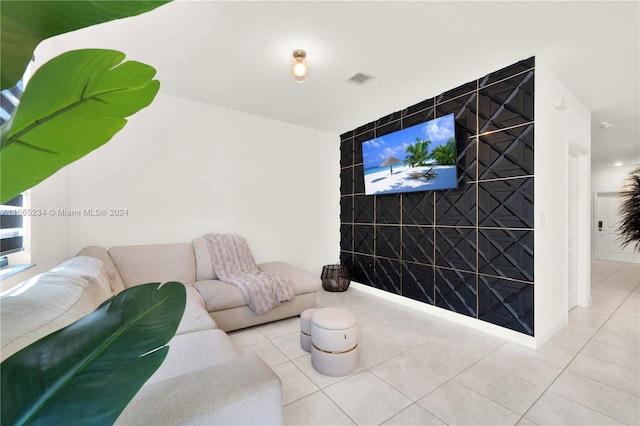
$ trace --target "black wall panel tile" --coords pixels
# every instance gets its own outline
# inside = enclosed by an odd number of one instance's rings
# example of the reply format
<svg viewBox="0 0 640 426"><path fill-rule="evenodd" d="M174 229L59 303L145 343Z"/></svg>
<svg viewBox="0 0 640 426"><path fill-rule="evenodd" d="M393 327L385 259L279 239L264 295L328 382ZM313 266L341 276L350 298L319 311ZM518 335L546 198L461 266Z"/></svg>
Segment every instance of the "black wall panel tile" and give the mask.
<svg viewBox="0 0 640 426"><path fill-rule="evenodd" d="M436 248L436 254L435 265L441 266L469 271L476 271L476 228L436 228L435 244Z"/></svg>
<svg viewBox="0 0 640 426"><path fill-rule="evenodd" d="M353 193L353 167L347 167L340 170L340 186L341 194L345 195Z"/></svg>
<svg viewBox="0 0 640 426"><path fill-rule="evenodd" d="M376 197L376 223L381 224L399 224L401 220L401 197L395 194L390 194L388 195L380 195Z"/></svg>
<svg viewBox="0 0 640 426"><path fill-rule="evenodd" d="M376 240L376 255L378 256L396 259L401 259L401 246L400 242L401 236L401 230L400 226L375 225L376 232L375 236Z"/></svg>
<svg viewBox="0 0 640 426"><path fill-rule="evenodd" d="M402 129L402 124L401 120L398 120L382 125L381 126L376 128L376 138L382 137L388 134Z"/></svg>
<svg viewBox="0 0 640 426"><path fill-rule="evenodd" d="M423 110L417 110L409 113L409 109L405 110L403 113L402 125L404 129L424 122L435 118L434 114L434 110L433 106L432 106ZM433 105L433 101L429 100L430 105Z"/></svg>
<svg viewBox="0 0 640 426"><path fill-rule="evenodd" d="M433 224L434 210L434 192L413 192L411 193L406 193L402 195L402 224L421 225L429 225Z"/></svg>
<svg viewBox="0 0 640 426"><path fill-rule="evenodd" d="M351 138L341 142L340 149L340 163L341 167L344 167L353 165L353 139Z"/></svg>
<svg viewBox="0 0 640 426"><path fill-rule="evenodd" d="M476 275L471 273L443 269L435 267L436 305L445 309L472 317L476 317L477 306L476 287Z"/></svg>
<svg viewBox="0 0 640 426"><path fill-rule="evenodd" d="M340 242L340 246L341 250L349 251L353 251L353 240L354 242L353 233L353 225L346 223L342 223L340 227L340 233L341 237Z"/></svg>
<svg viewBox="0 0 640 426"><path fill-rule="evenodd" d="M480 89L478 115L479 133L505 128L533 121L534 117L534 72L530 71Z"/></svg>
<svg viewBox="0 0 640 426"><path fill-rule="evenodd" d="M353 168L354 190L354 194L365 194L364 173L364 168L363 164L359 164Z"/></svg>
<svg viewBox="0 0 640 426"><path fill-rule="evenodd" d="M402 259L407 261L425 264L434 264L434 227L412 226L404 226L402 229Z"/></svg>
<svg viewBox="0 0 640 426"><path fill-rule="evenodd" d="M353 223L353 196L349 195L343 195L340 199L340 219L341 223Z"/></svg>
<svg viewBox="0 0 640 426"><path fill-rule="evenodd" d="M534 201L534 58L529 58L364 125L341 135L341 191L340 261L348 266L352 280L531 335L533 331ZM458 187L453 190L365 196L362 147L364 142L450 113L454 114L457 146Z"/></svg>
<svg viewBox="0 0 640 426"><path fill-rule="evenodd" d="M436 97L435 102L438 104L457 98L463 95L467 95L471 92L475 91L477 88L477 84L476 80L471 82L467 83L445 92Z"/></svg>
<svg viewBox="0 0 640 426"><path fill-rule="evenodd" d="M527 59L520 61L514 64L491 73L481 79L480 80L480 87L483 87L504 79L505 79L529 70L535 66L535 56Z"/></svg>
<svg viewBox="0 0 640 426"><path fill-rule="evenodd" d="M373 225L357 225L357 224L353 226L353 234L354 238L353 245L353 251L355 252L374 255L374 245L375 231Z"/></svg>
<svg viewBox="0 0 640 426"><path fill-rule="evenodd" d="M375 278L374 273L374 256L369 256L357 254L353 254L353 267L350 273L353 281L364 284L370 286L374 286L374 282Z"/></svg>
<svg viewBox="0 0 640 426"><path fill-rule="evenodd" d="M493 133L479 137L480 142L478 152L478 164L480 179L488 179L505 178L530 175L534 173L534 125L526 125L499 132Z"/></svg>
<svg viewBox="0 0 640 426"><path fill-rule="evenodd" d="M365 139L363 140L358 142L354 141L354 145L353 158L354 164L362 164L363 162L362 142L363 142L369 139Z"/></svg>
<svg viewBox="0 0 640 426"><path fill-rule="evenodd" d="M533 282L534 260L534 231L493 229L479 229L478 248L479 259L478 272L495 276Z"/></svg>
<svg viewBox="0 0 640 426"><path fill-rule="evenodd" d="M352 280L353 278L352 272L353 270L353 254L349 252L345 251L341 251L340 254L340 264L346 266L349 272L349 275Z"/></svg>
<svg viewBox="0 0 640 426"><path fill-rule="evenodd" d="M476 192L477 184L471 184L466 186L465 191L455 190L440 192L436 193L436 225L443 226L476 226Z"/></svg>
<svg viewBox="0 0 640 426"><path fill-rule="evenodd" d="M354 195L354 223L374 223L374 197L370 196L362 195Z"/></svg>
<svg viewBox="0 0 640 426"><path fill-rule="evenodd" d="M477 92L472 92L472 93L459 97L447 102L436 105L436 118L444 116L451 113L455 114L456 130L460 127L469 135L474 135L477 133L476 116L476 110Z"/></svg>
<svg viewBox="0 0 640 426"><path fill-rule="evenodd" d="M408 297L415 300L434 305L434 267L405 262L403 265L402 278L402 296Z"/></svg>
<svg viewBox="0 0 640 426"><path fill-rule="evenodd" d="M478 206L479 226L486 227L515 228L534 228L534 178L524 178L479 182Z"/></svg>
<svg viewBox="0 0 640 426"><path fill-rule="evenodd" d="M394 294L401 294L401 288L402 266L400 262L382 258L376 258L375 263L375 281L374 286L378 288Z"/></svg>
<svg viewBox="0 0 640 426"><path fill-rule="evenodd" d="M479 319L533 336L534 326L534 285L490 277L480 276L478 293L479 305Z"/></svg>

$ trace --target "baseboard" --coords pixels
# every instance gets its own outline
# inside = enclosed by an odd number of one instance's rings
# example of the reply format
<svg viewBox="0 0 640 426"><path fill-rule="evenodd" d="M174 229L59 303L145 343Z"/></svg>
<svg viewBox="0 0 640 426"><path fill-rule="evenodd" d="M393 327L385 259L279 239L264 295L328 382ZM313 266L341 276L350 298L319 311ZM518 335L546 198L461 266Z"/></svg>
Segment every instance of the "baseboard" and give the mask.
<svg viewBox="0 0 640 426"><path fill-rule="evenodd" d="M538 338L534 336L530 336L473 318L459 314L421 302L352 281L350 286L359 291L365 292L410 308L442 318L456 323L509 341L530 348L534 349L538 347ZM547 340L551 336L548 336L543 342Z"/></svg>

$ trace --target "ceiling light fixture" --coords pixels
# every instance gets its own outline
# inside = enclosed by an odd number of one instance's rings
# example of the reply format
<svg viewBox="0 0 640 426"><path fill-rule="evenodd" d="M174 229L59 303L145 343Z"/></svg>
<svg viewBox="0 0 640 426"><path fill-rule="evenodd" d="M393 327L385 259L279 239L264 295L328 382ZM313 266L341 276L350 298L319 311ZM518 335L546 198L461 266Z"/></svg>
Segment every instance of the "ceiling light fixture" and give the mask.
<svg viewBox="0 0 640 426"><path fill-rule="evenodd" d="M293 50L293 58L290 64L290 70L293 80L299 83L303 83L307 78L309 71L309 66L306 60L305 61L306 53L304 50Z"/></svg>
<svg viewBox="0 0 640 426"><path fill-rule="evenodd" d="M605 128L609 128L613 126L614 124L612 122L604 121L600 123L600 127L604 129Z"/></svg>
<svg viewBox="0 0 640 426"><path fill-rule="evenodd" d="M623 165L624 164L620 161L616 161L614 164L614 166L619 167Z"/></svg>

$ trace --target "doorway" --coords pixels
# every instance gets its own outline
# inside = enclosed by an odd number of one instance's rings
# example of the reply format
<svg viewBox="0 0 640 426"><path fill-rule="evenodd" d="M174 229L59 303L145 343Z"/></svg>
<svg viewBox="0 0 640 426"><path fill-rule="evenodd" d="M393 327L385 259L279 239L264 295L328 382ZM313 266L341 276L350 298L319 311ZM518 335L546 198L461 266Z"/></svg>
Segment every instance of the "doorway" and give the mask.
<svg viewBox="0 0 640 426"><path fill-rule="evenodd" d="M640 257L634 253L632 246L623 247L620 243L620 239L618 233L618 228L620 220L621 193L617 192L599 192L595 194L595 229L594 233L596 236L596 258L604 260L639 263Z"/></svg>

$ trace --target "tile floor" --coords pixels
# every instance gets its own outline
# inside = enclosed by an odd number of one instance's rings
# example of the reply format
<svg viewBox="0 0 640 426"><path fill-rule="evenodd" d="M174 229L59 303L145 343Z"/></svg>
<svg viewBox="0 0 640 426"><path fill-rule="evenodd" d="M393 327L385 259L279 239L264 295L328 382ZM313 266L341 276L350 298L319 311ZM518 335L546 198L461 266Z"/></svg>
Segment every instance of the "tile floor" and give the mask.
<svg viewBox="0 0 640 426"><path fill-rule="evenodd" d="M343 293L318 293L318 307L344 307L356 315L359 325L359 365L351 376L337 378L321 375L313 370L309 355L299 347L299 317L229 333L232 339L242 352L256 352L282 378L285 425L430 425L440 424L463 425L498 424L541 425L638 425L640 421L640 265L596 260L592 267L592 308L575 307L569 314L569 324L539 349L532 350L388 301L352 288Z"/></svg>

